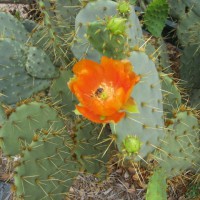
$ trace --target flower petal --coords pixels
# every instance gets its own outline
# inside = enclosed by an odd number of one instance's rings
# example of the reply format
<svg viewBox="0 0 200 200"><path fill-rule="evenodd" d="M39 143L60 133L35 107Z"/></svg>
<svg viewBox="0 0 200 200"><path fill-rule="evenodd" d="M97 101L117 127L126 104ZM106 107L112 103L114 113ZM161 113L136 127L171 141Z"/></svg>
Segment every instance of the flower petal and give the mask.
<svg viewBox="0 0 200 200"><path fill-rule="evenodd" d="M75 94L81 105L77 105L76 107L79 112L87 118L97 123L107 123L112 121L117 122L123 117L125 116L125 111L130 112L138 112L137 106L132 98L130 98L131 93L136 83L139 81L140 77L133 72L133 67L128 60L114 60L110 58L103 56L101 60L101 65L93 61L85 59L76 63L73 69L75 76L68 83L70 90Z"/></svg>
<svg viewBox="0 0 200 200"><path fill-rule="evenodd" d="M97 63L91 60L83 59L85 60L82 60L76 63L73 68L73 71L75 75L79 76L79 75L83 76L84 75L88 75L93 76L97 74L101 76L103 73L103 71L100 65L100 64Z"/></svg>
<svg viewBox="0 0 200 200"><path fill-rule="evenodd" d="M108 123L112 122L112 121L116 123L120 121L125 115L125 112L117 112L110 116L104 116L98 115L87 108L82 106L76 105L76 108L83 116L96 123Z"/></svg>

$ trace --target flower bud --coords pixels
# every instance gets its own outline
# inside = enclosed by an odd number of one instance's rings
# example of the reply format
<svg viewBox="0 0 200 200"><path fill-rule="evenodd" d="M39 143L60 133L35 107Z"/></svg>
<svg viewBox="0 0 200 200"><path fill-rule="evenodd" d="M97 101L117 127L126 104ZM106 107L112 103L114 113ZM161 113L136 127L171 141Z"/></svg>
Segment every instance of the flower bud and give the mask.
<svg viewBox="0 0 200 200"><path fill-rule="evenodd" d="M122 2L119 2L118 6L118 10L120 14L127 15L129 14L130 10L130 6L129 2L124 1L120 1Z"/></svg>
<svg viewBox="0 0 200 200"><path fill-rule="evenodd" d="M136 136L129 136L131 135L127 136L123 142L124 147L126 151L126 152L131 153L138 153L140 149L142 143L140 141Z"/></svg>
<svg viewBox="0 0 200 200"><path fill-rule="evenodd" d="M125 33L126 25L126 19L118 17L114 17L110 19L109 20L107 24L107 29L111 31L112 33L116 35L120 34L124 34Z"/></svg>

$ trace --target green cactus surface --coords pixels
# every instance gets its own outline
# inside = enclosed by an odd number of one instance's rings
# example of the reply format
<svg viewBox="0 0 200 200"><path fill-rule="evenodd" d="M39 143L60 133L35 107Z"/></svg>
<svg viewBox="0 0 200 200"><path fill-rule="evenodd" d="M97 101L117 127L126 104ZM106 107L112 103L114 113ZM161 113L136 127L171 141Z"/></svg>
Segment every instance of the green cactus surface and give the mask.
<svg viewBox="0 0 200 200"><path fill-rule="evenodd" d="M102 21L118 15L118 11L117 9L118 3L108 0L98 0L93 2L89 2L78 14L76 18L75 25L76 36L74 40L73 45L71 49L76 58L80 59L84 57L99 62L102 55L90 42L87 37L85 37L88 31L88 26L91 23L101 20ZM142 40L142 32L141 27L139 23L139 21L134 11L134 9L131 5L130 10L130 14L127 19L126 28L126 34L128 38L128 42L130 46L140 45L139 44ZM109 41L104 41L102 44L102 39L101 37L101 42L98 42L101 44L97 44L99 49L99 45L103 45L109 43L113 36L111 33ZM92 38L96 37L95 33L94 32ZM114 45L113 49L116 50ZM91 38L91 33L89 38ZM102 33L102 28L101 31ZM105 39L108 37L104 38Z"/></svg>
<svg viewBox="0 0 200 200"><path fill-rule="evenodd" d="M7 118L3 108L1 104L0 105L0 129L1 127L6 120Z"/></svg>
<svg viewBox="0 0 200 200"><path fill-rule="evenodd" d="M158 149L154 154L154 158L158 161L160 166L166 171L168 177L172 177L177 175L189 168L199 169L200 161L200 156L199 151L200 153L199 132L199 127L198 120L195 116L189 109L185 111L178 111L170 123L172 124L168 126L166 130L166 136L162 141Z"/></svg>
<svg viewBox="0 0 200 200"><path fill-rule="evenodd" d="M165 25L165 22L167 18L168 14L168 7L167 0L153 0L148 6L145 12L144 18L144 22L151 34L156 37L160 37L163 29Z"/></svg>
<svg viewBox="0 0 200 200"><path fill-rule="evenodd" d="M64 199L74 179L77 175L80 167L79 163L74 161L70 153L71 149L72 142L69 136L62 129L56 131L52 128L46 130L47 133L43 134L44 130L37 132L37 136L30 144L26 146L26 149L21 152L21 159L16 168L15 167L14 180L14 184L16 188L16 195L18 199L29 199L33 200L40 199L50 199L59 200Z"/></svg>
<svg viewBox="0 0 200 200"><path fill-rule="evenodd" d="M25 68L26 60L27 60L26 53L28 50L25 46L14 40L8 39L3 39L5 40L0 40L0 49L5 50L3 49L7 49L7 52L3 51L0 55L0 91L3 95L0 97L0 101L5 103L8 104L13 104L21 100L31 96L35 93L48 88L52 80L48 79L40 79L34 78L29 75L28 74Z"/></svg>
<svg viewBox="0 0 200 200"><path fill-rule="evenodd" d="M54 79L50 88L50 94L52 98L53 102L57 103L58 107L59 105L61 109L64 114L71 114L75 109L75 104L77 104L77 102L76 97L72 94L67 85L67 82L73 77L73 73L69 70L61 70L60 73L60 77L56 79Z"/></svg>
<svg viewBox="0 0 200 200"><path fill-rule="evenodd" d="M170 15L175 18L179 19L183 17L187 12L192 11L196 13L198 16L200 12L200 2L197 0L168 0L169 8L170 8L169 11Z"/></svg>
<svg viewBox="0 0 200 200"><path fill-rule="evenodd" d="M13 39L20 42L26 42L28 39L28 35L26 30L22 23L13 16L9 14L2 12L0 12L0 39L4 38L8 38Z"/></svg>
<svg viewBox="0 0 200 200"><path fill-rule="evenodd" d="M154 43L152 45L151 40L147 44L145 48L146 53L148 54L150 58L154 59L154 61L156 65L158 71L162 70L163 72L167 73L171 73L170 63L169 58L167 47L163 39L164 38L156 38Z"/></svg>
<svg viewBox="0 0 200 200"><path fill-rule="evenodd" d="M190 100L191 104L192 107L198 110L199 108L200 110L200 100L199 102L200 96L200 89L192 89L190 96Z"/></svg>
<svg viewBox="0 0 200 200"><path fill-rule="evenodd" d="M200 70L199 66L200 58L200 51L198 45L191 45L193 46L189 46L185 47L180 58L180 63L181 61L180 68L180 75L181 79L185 81L185 86L190 89L200 89L200 78L199 80L200 74Z"/></svg>
<svg viewBox="0 0 200 200"><path fill-rule="evenodd" d="M128 49L128 47L127 38L121 34L112 34L111 31L108 30L105 24L105 22L97 21L99 22L93 22L89 24L87 32L88 38L89 41L96 50L102 54L108 57L111 57L117 59L122 59L126 57L127 57Z"/></svg>
<svg viewBox="0 0 200 200"><path fill-rule="evenodd" d="M161 72L159 73L160 77L162 90L163 98L163 108L166 113L168 116L172 114L173 110L175 110L180 107L181 103L181 96L180 91L178 87L171 77L167 74Z"/></svg>
<svg viewBox="0 0 200 200"><path fill-rule="evenodd" d="M75 122L75 131L73 132L75 137L74 136L75 141L74 152L78 161L81 165L82 167L82 171L88 174L93 174L100 179L105 179L106 176L108 172L107 173L107 168L109 164L109 160L111 159L113 149L113 145L109 145L111 141L109 140L108 140L110 133L109 131L105 126L101 132L102 127L101 126L97 126L88 121L83 121L77 120L77 122Z"/></svg>
<svg viewBox="0 0 200 200"><path fill-rule="evenodd" d="M160 82L158 74L154 63L144 52L140 52L134 51L129 58L134 68L134 71L142 77L140 81L135 87L131 95L135 100L138 107L139 113L127 113L125 118L116 124L111 124L112 133L117 134L117 139L116 144L121 152L123 147L123 142L128 135L136 136L140 140L142 144L138 153L129 158L137 161L145 157L158 146L160 142L159 139L164 138L164 133L163 129L164 127L163 114L162 95Z"/></svg>
<svg viewBox="0 0 200 200"><path fill-rule="evenodd" d="M39 26L37 26L36 31L30 34L32 41L33 45L39 46L46 51L48 55L50 55L55 63L60 65L64 65L69 62L68 54L68 50L73 37L72 27L74 26L75 17L77 13L81 7L80 1L76 0L58 0L53 2L49 0L36 0L39 7L39 11L43 14L43 18Z"/></svg>
<svg viewBox="0 0 200 200"><path fill-rule="evenodd" d="M167 187L166 176L164 170L160 169L156 169L153 174L150 178L149 182L147 186L146 200L167 200Z"/></svg>
<svg viewBox="0 0 200 200"><path fill-rule="evenodd" d="M16 108L16 111L11 114L9 118L4 124L0 130L1 148L2 148L5 155L15 156L15 155L19 154L22 149L28 144L31 143L32 140L37 129L51 129L51 128L56 131L64 127L64 125L61 119L57 116L57 112L46 104L42 103L32 102L33 103L24 104L19 107Z"/></svg>
<svg viewBox="0 0 200 200"><path fill-rule="evenodd" d="M199 27L200 15L198 15L192 11L191 11L183 15L178 24L177 31L178 38L181 44L184 46L198 45L199 47L200 37L200 33L199 35L200 29ZM200 6L199 4L199 8L200 10Z"/></svg>
<svg viewBox="0 0 200 200"><path fill-rule="evenodd" d="M28 73L29 74L33 77L44 79L47 78L54 78L59 76L59 72L58 71L53 64L50 59L48 55L41 49L39 49L35 47L30 47L28 50L28 52L26 64L26 69Z"/></svg>

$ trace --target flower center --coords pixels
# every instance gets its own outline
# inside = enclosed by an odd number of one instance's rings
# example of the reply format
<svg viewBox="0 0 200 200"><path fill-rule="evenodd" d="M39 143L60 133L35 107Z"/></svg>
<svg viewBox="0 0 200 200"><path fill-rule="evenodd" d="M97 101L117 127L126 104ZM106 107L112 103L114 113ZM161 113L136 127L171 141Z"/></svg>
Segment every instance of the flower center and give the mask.
<svg viewBox="0 0 200 200"><path fill-rule="evenodd" d="M105 83L101 83L94 93L95 94L91 96L93 96L100 100L105 101L107 99L109 98L107 97L112 97L114 94L114 88L112 87L112 83L109 84L109 85Z"/></svg>

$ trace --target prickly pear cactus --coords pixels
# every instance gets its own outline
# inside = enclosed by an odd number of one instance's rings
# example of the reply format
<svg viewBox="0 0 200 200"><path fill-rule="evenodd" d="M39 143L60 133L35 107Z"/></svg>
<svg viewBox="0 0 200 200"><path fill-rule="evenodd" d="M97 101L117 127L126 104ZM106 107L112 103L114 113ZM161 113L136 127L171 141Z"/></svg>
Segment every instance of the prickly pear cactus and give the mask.
<svg viewBox="0 0 200 200"><path fill-rule="evenodd" d="M60 116L60 112L49 105L45 103L37 102L28 102L27 102L16 108L15 110L3 124L0 130L0 145L5 155L10 156L17 156L19 161L15 164L14 175L14 188L17 199L63 199L67 193L74 179L78 174L79 172L96 175L99 178L105 178L107 174L107 166L112 155L112 146L107 138L110 134L104 126L104 131L101 131L101 127L98 127L91 123L80 118L69 118Z"/></svg>
<svg viewBox="0 0 200 200"><path fill-rule="evenodd" d="M13 16L9 14L3 13L5 12L0 12L0 37L1 39L6 38L10 38L17 41L24 43L28 40L28 35L26 30L22 23Z"/></svg>
<svg viewBox="0 0 200 200"><path fill-rule="evenodd" d="M198 16L200 12L200 2L197 0L168 0L169 8L170 8L169 12L170 10L170 15L175 18L179 19L182 18L183 15L188 12L191 11L195 12Z"/></svg>
<svg viewBox="0 0 200 200"><path fill-rule="evenodd" d="M0 129L2 125L6 120L7 118L3 108L1 104L0 105Z"/></svg>
<svg viewBox="0 0 200 200"><path fill-rule="evenodd" d="M162 71L161 70L166 73L170 73L171 72L170 65L169 57L167 48L165 43L163 39L164 38L156 38L155 41L154 40L151 44L151 40L148 42L145 48L145 50L148 56L152 59L153 59L156 65L158 71Z"/></svg>
<svg viewBox="0 0 200 200"><path fill-rule="evenodd" d="M132 159L136 161L143 159L159 145L159 139L164 137L163 127L164 128L163 114L162 95L160 82L158 74L154 63L144 52L140 52L134 51L129 58L134 68L134 71L142 77L140 81L135 87L132 96L138 104L139 113L133 113L135 114L127 113L126 117L116 124L111 124L112 133L117 134L117 139L116 143L120 151L123 151L123 144L126 137L131 135L137 137L141 143L142 143L138 152L132 154Z"/></svg>
<svg viewBox="0 0 200 200"><path fill-rule="evenodd" d="M46 51L48 55L50 55L55 64L64 65L69 62L68 54L68 50L73 37L72 27L74 26L74 22L76 14L80 10L81 6L80 1L76 0L58 0L53 2L49 0L37 0L37 5L38 3L39 10L42 14L42 20L36 28L30 35L32 44L40 47Z"/></svg>
<svg viewBox="0 0 200 200"><path fill-rule="evenodd" d="M106 56L111 57L115 59L122 59L126 57L127 57L128 53L130 50L128 45L126 36L124 35L125 31L125 19L121 18L114 18L107 22L108 23L106 26L104 21L92 22L88 25L87 36L88 34L88 39L92 46L100 53ZM108 28L104 27L109 25L112 26L112 23L119 23L119 25L117 25L122 27L122 30L118 33L114 33L115 30L113 30L113 34ZM119 27L110 27L112 30L112 28L118 30L119 30Z"/></svg>
<svg viewBox="0 0 200 200"><path fill-rule="evenodd" d="M81 163L81 171L88 174L93 174L98 178L103 180L105 179L107 174L108 174L107 168L109 168L109 161L113 153L112 152L114 149L110 139L108 140L110 133L106 126L105 128L104 126L103 131L101 131L102 127L100 126L95 125L88 121L82 121L80 119L75 121L75 125L74 127L75 131L74 132L72 128L72 133L75 137L74 136L75 143L73 151L76 156L77 162Z"/></svg>
<svg viewBox="0 0 200 200"><path fill-rule="evenodd" d="M153 0L148 6L146 10L145 11L144 18L144 22L147 27L148 31L150 31L151 34L156 37L160 37L163 29L165 25L165 22L167 18L168 14L168 7L167 0ZM159 18L158 16L159 14Z"/></svg>
<svg viewBox="0 0 200 200"><path fill-rule="evenodd" d="M59 76L59 74L58 70L56 70L48 55L41 49L39 49L35 47L29 47L28 52L26 64L26 69L27 73L34 77L42 79L54 78Z"/></svg>
<svg viewBox="0 0 200 200"><path fill-rule="evenodd" d="M28 38L28 33L22 24L16 19L12 16L6 13L0 12L0 20L6 19L1 23L0 36L0 47L1 51L0 56L0 93L4 95L0 95L0 102L3 102L7 104L14 104L19 101L23 99L27 98L40 91L47 89L50 85L52 78L59 76L59 73L44 51L36 47L33 47L25 43ZM5 52L5 48L7 51Z"/></svg>
<svg viewBox="0 0 200 200"><path fill-rule="evenodd" d="M50 79L34 79L33 77L29 76L25 68L26 60L26 52L27 48L23 45L16 41L9 39L3 39L5 40L0 40L0 49L7 49L7 52L3 53L3 51L0 55L0 92L4 95L0 97L0 101L5 103L8 104L13 104L21 100L31 96L33 94L45 89L49 87L50 83Z"/></svg>
<svg viewBox="0 0 200 200"><path fill-rule="evenodd" d="M118 3L108 0L98 0L93 2L89 2L84 8L83 7L76 17L75 26L76 35L71 49L76 58L80 59L84 57L91 59L98 62L106 50L111 52L111 46L107 49L106 45L111 43L112 36L115 35L111 32L104 32L101 25L100 28L100 32L96 31L93 35L93 40L91 41L96 41L98 47L93 45L90 41L91 35L87 25L91 26L91 23L99 22L99 20L104 21L105 25L105 31L110 28L106 25L106 20L115 16L119 16L118 11ZM126 28L125 32L126 36L121 36L125 37L131 47L132 46L139 45L142 39L142 31L137 17L132 6L130 6L130 12L126 20ZM107 36L102 36L101 41L99 38L102 34L106 34ZM116 48L113 47L112 51L116 52ZM108 36L108 33L110 35L110 39ZM120 52L124 50L121 49ZM111 26L115 26L115 24ZM97 31L97 26L96 29ZM113 44L116 45L118 44Z"/></svg>
<svg viewBox="0 0 200 200"><path fill-rule="evenodd" d="M191 11L183 15L178 24L177 31L178 38L181 44L184 46L198 45L200 40L199 31L200 31L199 24L200 16L195 13L192 11ZM200 6L199 4L199 8L200 10Z"/></svg>
<svg viewBox="0 0 200 200"><path fill-rule="evenodd" d="M168 177L172 177L177 175L189 168L198 169L200 164L200 156L199 151L200 153L199 132L199 127L198 120L190 109L185 109L183 106L183 110L180 108L175 115L171 120L166 130L166 134L160 145L157 150L154 154L154 158L158 161L160 166L166 171Z"/></svg>
<svg viewBox="0 0 200 200"><path fill-rule="evenodd" d="M53 102L58 103L56 104L62 108L60 108L64 114L71 114L75 108L75 104L77 104L77 102L76 98L70 91L66 84L70 79L73 75L71 71L69 70L61 70L60 73L60 77L56 79L54 79L50 88L50 94L52 98Z"/></svg>
<svg viewBox="0 0 200 200"><path fill-rule="evenodd" d="M144 199L149 200L153 200L157 199L162 200L167 200L167 188L166 177L165 172L161 169L156 169L153 174L150 178L147 188L146 198Z"/></svg>
<svg viewBox="0 0 200 200"><path fill-rule="evenodd" d="M200 87L200 78L199 80L200 74L200 70L199 66L200 58L200 51L198 45L191 45L193 46L189 46L185 47L182 53L180 60L181 64L180 69L180 73L181 79L182 79L187 82L186 83L185 86L190 89L192 88L195 89L199 89Z"/></svg>
<svg viewBox="0 0 200 200"><path fill-rule="evenodd" d="M173 79L167 74L160 72L159 74L161 82L162 91L163 99L163 108L166 114L169 116L172 114L173 110L175 110L180 107L181 103L181 96L180 91L177 85Z"/></svg>
<svg viewBox="0 0 200 200"><path fill-rule="evenodd" d="M196 110L200 109L200 104L199 100L200 98L200 89L193 89L191 93L190 99L191 101L191 106L196 109L198 109Z"/></svg>
<svg viewBox="0 0 200 200"><path fill-rule="evenodd" d="M21 152L21 158L17 165L15 169L14 178L14 184L16 191L16 197L19 199L50 199L59 200L64 199L74 179L77 175L80 167L78 163L73 160L71 154L70 154L72 142L70 142L70 137L64 131L64 129L56 130L50 128L46 130L42 129L36 134L31 143L27 144L26 148Z"/></svg>
<svg viewBox="0 0 200 200"><path fill-rule="evenodd" d="M2 128L0 129L1 147L2 148L5 155L13 156L19 154L21 150L23 150L24 146L25 146L31 142L37 129L47 129L47 130L51 128L56 131L64 127L63 121L59 118L58 119L57 113L54 109L43 103L31 102L32 103L25 104L21 106L16 108L16 111L11 114L9 118L4 124Z"/></svg>

